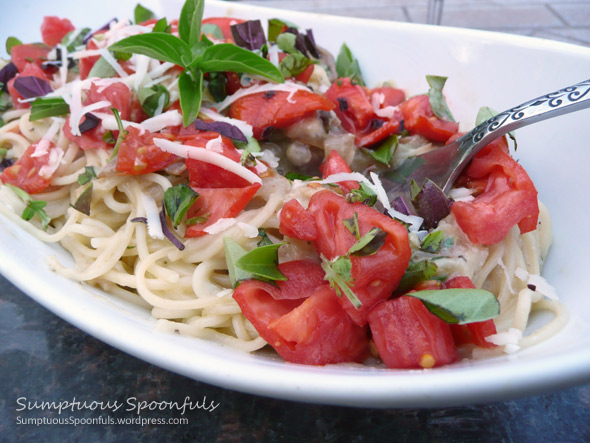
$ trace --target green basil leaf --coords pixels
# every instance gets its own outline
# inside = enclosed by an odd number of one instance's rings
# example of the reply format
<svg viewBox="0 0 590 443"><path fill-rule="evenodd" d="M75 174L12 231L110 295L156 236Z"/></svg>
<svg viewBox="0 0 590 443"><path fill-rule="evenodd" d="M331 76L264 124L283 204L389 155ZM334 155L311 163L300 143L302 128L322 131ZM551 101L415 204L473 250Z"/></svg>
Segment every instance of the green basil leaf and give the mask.
<svg viewBox="0 0 590 443"><path fill-rule="evenodd" d="M304 55L300 53L296 53L294 54L289 54L280 61L279 66L282 75L286 78L290 77L294 77L300 74L309 66L314 63Z"/></svg>
<svg viewBox="0 0 590 443"><path fill-rule="evenodd" d="M152 32L172 33L171 32L171 25L169 25L166 18L165 17L163 18L158 20L155 24L152 30Z"/></svg>
<svg viewBox="0 0 590 443"><path fill-rule="evenodd" d="M348 219L343 219L342 221L344 225L351 234L354 235L357 240L360 240L360 230L358 220L358 216L357 212L354 212L353 217Z"/></svg>
<svg viewBox="0 0 590 443"><path fill-rule="evenodd" d="M383 245L388 234L380 228L374 227L364 235L349 249L348 254L358 256L367 256L375 254Z"/></svg>
<svg viewBox="0 0 590 443"><path fill-rule="evenodd" d="M431 231L422 241L420 247L421 250L426 252L435 253L439 252L441 248L443 239L444 239L444 235L442 231Z"/></svg>
<svg viewBox="0 0 590 443"><path fill-rule="evenodd" d="M51 98L38 98L33 101L31 107L30 121L35 121L44 118L62 115L69 113L69 106L62 97L53 97Z"/></svg>
<svg viewBox="0 0 590 443"><path fill-rule="evenodd" d="M12 36L9 36L6 41L5 45L6 51L10 56L11 52L11 51L14 46L20 45L24 44L17 38Z"/></svg>
<svg viewBox="0 0 590 443"><path fill-rule="evenodd" d="M138 98L143 110L151 117L162 113L163 110L168 106L170 99L170 94L165 86L158 84L149 88L141 87L138 91Z"/></svg>
<svg viewBox="0 0 590 443"><path fill-rule="evenodd" d="M347 45L344 42L341 47L338 55L336 61L336 67L337 73L339 77L349 77L363 87L365 85L360 68L358 62L354 57Z"/></svg>
<svg viewBox="0 0 590 443"><path fill-rule="evenodd" d="M190 48L186 43L175 36L171 34L154 32L144 34L134 35L123 39L110 46L108 50L141 54L165 62L169 62L186 67L192 60L192 56Z"/></svg>
<svg viewBox="0 0 590 443"><path fill-rule="evenodd" d="M132 54L128 52L114 52L113 55L117 61L125 61L129 60L132 56Z"/></svg>
<svg viewBox="0 0 590 443"><path fill-rule="evenodd" d="M134 20L136 24L142 23L151 19L155 18L155 14L150 10L144 7L140 4L138 3L134 10Z"/></svg>
<svg viewBox="0 0 590 443"><path fill-rule="evenodd" d="M449 121L455 122L453 115L449 109L442 91L448 77L427 75L426 79L430 87L428 94L430 104L434 113L438 118Z"/></svg>
<svg viewBox="0 0 590 443"><path fill-rule="evenodd" d="M11 107L12 107L12 102L9 98L9 94L4 93L0 91L0 111L5 111Z"/></svg>
<svg viewBox="0 0 590 443"><path fill-rule="evenodd" d="M347 283L353 282L351 274L352 268L352 264L349 257L345 256L338 257L331 261L322 256L322 261L321 265L326 275L324 279L328 281L330 285L335 291L338 296L345 295L353 305L357 309L361 307L362 303Z"/></svg>
<svg viewBox="0 0 590 443"><path fill-rule="evenodd" d="M72 206L73 208L82 213L89 216L90 214L90 209L91 205L92 197L93 184L91 182L82 192L78 197Z"/></svg>
<svg viewBox="0 0 590 443"><path fill-rule="evenodd" d="M399 139L398 135L394 135L387 137L376 149L371 149L363 148L363 151L369 155L375 160L388 166L390 166L390 163L397 150L399 143Z"/></svg>
<svg viewBox="0 0 590 443"><path fill-rule="evenodd" d="M215 39L218 40L224 40L225 38L221 29L219 26L211 23L206 23L208 24L203 24L201 28L201 33L208 37L210 36Z"/></svg>
<svg viewBox="0 0 590 443"><path fill-rule="evenodd" d="M92 30L89 28L83 28L80 32L76 31L72 31L65 35L61 42L62 45L65 46L68 52L73 52L79 47L84 45L84 37ZM71 41L71 36L75 33L77 33L76 37Z"/></svg>
<svg viewBox="0 0 590 443"><path fill-rule="evenodd" d="M209 47L205 50L198 65L203 71L211 72L228 71L239 73L244 73L262 76L274 82L280 83L284 82L284 78L278 68L267 60L252 52L229 43L223 43Z"/></svg>
<svg viewBox="0 0 590 443"><path fill-rule="evenodd" d="M296 39L296 35L289 32L285 32L278 35L276 41L277 45L280 49L286 53L290 54L299 52L295 47Z"/></svg>
<svg viewBox="0 0 590 443"><path fill-rule="evenodd" d="M428 260L423 260L416 262L411 262L405 272L396 290L399 293L405 293L411 290L419 283L429 279L434 276L438 268L434 263Z"/></svg>
<svg viewBox="0 0 590 443"><path fill-rule="evenodd" d="M476 119L475 126L479 126L479 125L496 116L498 112L489 107L484 106L479 109ZM517 148L517 143L514 131L510 131L508 134L513 141L515 145L515 151Z"/></svg>
<svg viewBox="0 0 590 443"><path fill-rule="evenodd" d="M124 128L119 112L116 108L112 107L111 106L111 110L116 120L119 132L113 151L111 155L110 160L114 159L117 156L120 144L124 141L126 136L129 133Z"/></svg>
<svg viewBox="0 0 590 443"><path fill-rule="evenodd" d="M227 77L222 73L209 73L209 80L207 86L209 92L212 97L216 102L220 102L224 100L227 96L226 87L227 81Z"/></svg>
<svg viewBox="0 0 590 443"><path fill-rule="evenodd" d="M377 200L377 197L374 191L363 182L360 182L360 189L352 189L346 196L346 200L350 203L361 202L368 206L374 206Z"/></svg>
<svg viewBox="0 0 590 443"><path fill-rule="evenodd" d="M292 181L295 180L308 181L315 180L318 178L309 175L292 172L289 172L285 174L285 178Z"/></svg>
<svg viewBox="0 0 590 443"><path fill-rule="evenodd" d="M49 224L51 219L47 214L44 209L47 204L45 201L37 200L33 200L27 192L15 186L8 184L6 184L22 201L27 204L22 213L21 218L26 221L31 220L36 214L39 218L43 229L47 230Z"/></svg>
<svg viewBox="0 0 590 443"><path fill-rule="evenodd" d="M211 215L210 213L206 213L200 216L192 217L191 218L186 220L185 222L186 226L190 226L192 225L206 223L209 219Z"/></svg>
<svg viewBox="0 0 590 443"><path fill-rule="evenodd" d="M234 263L236 267L253 275L264 278L264 279L284 281L288 279L278 270L278 250L282 243L275 244L259 247L250 251L243 255Z"/></svg>
<svg viewBox="0 0 590 443"><path fill-rule="evenodd" d="M266 246L274 244L268 235L265 228L259 228L258 231L258 235L261 239L258 241L257 246L259 247Z"/></svg>
<svg viewBox="0 0 590 443"><path fill-rule="evenodd" d="M189 72L185 71L180 74L178 84L180 95L180 103L182 111L184 127L188 127L194 121L198 114L200 108L202 97L202 92L203 72L198 69L194 78L193 78Z"/></svg>
<svg viewBox="0 0 590 443"><path fill-rule="evenodd" d="M116 140L112 132L112 131L109 130L105 132L106 133L102 136L102 140L109 144L115 144L116 142Z"/></svg>
<svg viewBox="0 0 590 443"><path fill-rule="evenodd" d="M180 38L190 47L192 47L199 41L201 33L201 27L204 5L204 0L186 0L181 11L180 18L179 16L178 30Z"/></svg>
<svg viewBox="0 0 590 443"><path fill-rule="evenodd" d="M85 172L79 175L77 181L80 185L84 185L92 180L92 178L96 178L97 176L95 171L93 167L89 166L85 166Z"/></svg>
<svg viewBox="0 0 590 443"><path fill-rule="evenodd" d="M199 194L185 184L179 184L167 189L164 194L164 204L166 211L173 223L174 228L177 228L188 211L199 196Z"/></svg>
<svg viewBox="0 0 590 443"><path fill-rule="evenodd" d="M293 28L298 29L298 25L292 22L285 20L274 18L268 20L268 41L275 42L277 38L282 32L284 28Z"/></svg>
<svg viewBox="0 0 590 443"><path fill-rule="evenodd" d="M500 308L499 303L495 296L491 292L480 289L446 289L442 290L429 290L412 292L405 295L420 299L428 309L432 313L446 322L453 324L464 324L489 320L498 316Z"/></svg>
<svg viewBox="0 0 590 443"><path fill-rule="evenodd" d="M101 56L96 62L93 66L91 70L88 75L88 78L96 77L103 78L109 78L117 76L117 72L109 62L105 58Z"/></svg>
<svg viewBox="0 0 590 443"><path fill-rule="evenodd" d="M421 189L420 187L414 179L412 179L410 183L410 196L412 201L414 201L417 195L420 193Z"/></svg>
<svg viewBox="0 0 590 443"><path fill-rule="evenodd" d="M228 237L223 238L224 250L229 277L232 285L234 288L241 281L252 279L253 275L237 267L235 263L248 252L239 244L234 240Z"/></svg>

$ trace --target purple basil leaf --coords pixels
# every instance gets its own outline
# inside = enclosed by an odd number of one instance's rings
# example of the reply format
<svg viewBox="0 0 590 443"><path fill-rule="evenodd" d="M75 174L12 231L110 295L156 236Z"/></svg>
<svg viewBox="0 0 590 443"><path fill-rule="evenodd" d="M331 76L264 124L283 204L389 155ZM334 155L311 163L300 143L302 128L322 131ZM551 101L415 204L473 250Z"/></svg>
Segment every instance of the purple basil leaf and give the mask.
<svg viewBox="0 0 590 443"><path fill-rule="evenodd" d="M317 59L321 58L320 57L315 40L312 29L307 29L306 36L305 34L306 42L306 46L308 50L313 57Z"/></svg>
<svg viewBox="0 0 590 443"><path fill-rule="evenodd" d="M107 30L109 30L111 23L116 22L114 23L118 22L118 18L114 18L101 27L95 30L93 30L89 32L84 36L83 43L87 44L89 40L93 37L94 34L100 31Z"/></svg>
<svg viewBox="0 0 590 443"><path fill-rule="evenodd" d="M239 128L235 126L225 122L219 122L215 121L211 122L206 122L195 118L194 125L195 129L199 130L216 132L224 136L237 140L244 142L248 141L246 137Z"/></svg>
<svg viewBox="0 0 590 443"><path fill-rule="evenodd" d="M178 239L176 237L168 228L166 220L165 211L165 206L163 205L159 215L163 233L178 249L182 251L185 247L182 242Z"/></svg>
<svg viewBox="0 0 590 443"><path fill-rule="evenodd" d="M147 225L147 218L145 217L136 217L130 220L130 221L135 223L138 222L143 223Z"/></svg>
<svg viewBox="0 0 590 443"><path fill-rule="evenodd" d="M230 26L232 35L236 44L241 47L252 51L260 49L266 43L266 39L264 33L260 20L252 20Z"/></svg>
<svg viewBox="0 0 590 443"><path fill-rule="evenodd" d="M84 114L85 119L84 120L79 126L80 133L83 133L88 131L94 128L99 124L101 120L93 114L89 113L85 113L87 114Z"/></svg>
<svg viewBox="0 0 590 443"><path fill-rule="evenodd" d="M398 196L397 198L393 200L391 204L393 209L405 215L410 215L410 212L408 207L403 197L402 196Z"/></svg>
<svg viewBox="0 0 590 443"><path fill-rule="evenodd" d="M4 171L7 168L11 166L15 163L15 160L13 159L5 158L0 161L0 171Z"/></svg>
<svg viewBox="0 0 590 443"><path fill-rule="evenodd" d="M431 229L436 227L439 221L450 213L450 207L451 201L436 184L427 179L419 193L416 196L412 202L418 215L424 219L423 226L424 229Z"/></svg>
<svg viewBox="0 0 590 443"><path fill-rule="evenodd" d="M51 87L48 82L43 79L33 76L20 76L15 79L14 86L15 88L23 98L27 99L31 98L44 96L49 93L53 91Z"/></svg>
<svg viewBox="0 0 590 443"><path fill-rule="evenodd" d="M6 65L0 70L0 82L4 84L4 85L3 89L6 90L8 81L15 77L18 72L18 70L14 64L14 63L11 62Z"/></svg>

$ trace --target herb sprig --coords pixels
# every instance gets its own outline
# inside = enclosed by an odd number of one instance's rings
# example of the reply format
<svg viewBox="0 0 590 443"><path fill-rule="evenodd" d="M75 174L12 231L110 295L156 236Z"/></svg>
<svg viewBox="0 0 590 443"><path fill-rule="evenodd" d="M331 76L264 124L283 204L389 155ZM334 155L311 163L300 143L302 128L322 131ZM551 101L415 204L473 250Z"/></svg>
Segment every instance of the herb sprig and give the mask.
<svg viewBox="0 0 590 443"><path fill-rule="evenodd" d="M40 200L34 200L27 192L22 189L6 183L6 186L10 187L14 192L26 205L21 215L22 219L29 221L36 215L41 222L42 229L47 231L51 219L44 209L48 203Z"/></svg>
<svg viewBox="0 0 590 443"><path fill-rule="evenodd" d="M252 52L230 43L223 43L215 45L205 36L201 36L201 24L204 4L204 0L186 0L180 15L178 27L179 37L163 32L154 32L127 37L110 46L109 50L142 54L166 62L170 62L185 68L179 77L180 103L183 115L183 123L185 127L192 123L197 116L201 105L204 73L228 71L262 76L274 82L284 82L284 78L279 69L267 60Z"/></svg>

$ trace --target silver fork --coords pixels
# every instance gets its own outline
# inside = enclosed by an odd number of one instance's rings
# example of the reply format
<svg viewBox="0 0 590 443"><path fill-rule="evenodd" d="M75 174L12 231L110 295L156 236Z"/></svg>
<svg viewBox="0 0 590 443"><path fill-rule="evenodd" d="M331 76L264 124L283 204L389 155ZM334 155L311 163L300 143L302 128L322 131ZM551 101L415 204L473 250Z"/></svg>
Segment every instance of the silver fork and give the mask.
<svg viewBox="0 0 590 443"><path fill-rule="evenodd" d="M402 167L404 172L400 175L400 168L394 171L388 171L381 174L383 184L391 200L400 195L407 197L409 184L413 179L420 185L428 178L442 189L444 193L448 193L457 178L470 161L483 147L497 138L516 129L544 120L584 109L590 108L590 79L539 97L500 113L481 124L468 133L453 142L422 155L408 159Z"/></svg>

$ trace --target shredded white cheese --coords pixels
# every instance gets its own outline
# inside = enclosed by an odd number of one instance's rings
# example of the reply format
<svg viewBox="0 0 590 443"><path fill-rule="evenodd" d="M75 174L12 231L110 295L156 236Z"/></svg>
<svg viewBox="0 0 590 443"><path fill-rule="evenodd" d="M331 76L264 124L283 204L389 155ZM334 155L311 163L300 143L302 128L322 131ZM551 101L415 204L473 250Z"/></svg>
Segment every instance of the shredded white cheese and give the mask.
<svg viewBox="0 0 590 443"><path fill-rule="evenodd" d="M169 126L177 126L182 124L182 115L176 110L171 110L145 120L140 124L144 129L153 133L161 130Z"/></svg>
<svg viewBox="0 0 590 443"><path fill-rule="evenodd" d="M229 118L222 115L218 113L211 109L207 108L201 107L199 113L208 118L214 121L218 121L227 123L232 125L238 128L245 136L249 137L253 137L253 130L252 126L245 122L241 120Z"/></svg>
<svg viewBox="0 0 590 443"><path fill-rule="evenodd" d="M62 159L64 155L64 151L58 147L54 147L49 150L49 155L48 164L42 166L39 170L39 175L46 179L50 179L59 166Z"/></svg>
<svg viewBox="0 0 590 443"><path fill-rule="evenodd" d="M289 93L288 101L297 90L303 90L310 91L307 87L295 83L291 81L287 81L282 84L276 84L270 83L258 85L254 85L245 89L241 89L231 95L226 97L223 101L215 104L216 111L221 111L240 98L249 95L261 92L272 91L284 91Z"/></svg>
<svg viewBox="0 0 590 443"><path fill-rule="evenodd" d="M113 56L107 49L101 49L100 52L101 56L110 64L119 76L123 78L128 76L128 75Z"/></svg>
<svg viewBox="0 0 590 443"><path fill-rule="evenodd" d="M142 193L141 196L144 209L147 221L147 225L148 233L152 238L157 239L164 239L164 236L157 206L154 198L148 195Z"/></svg>
<svg viewBox="0 0 590 443"><path fill-rule="evenodd" d="M260 177L240 164L218 153L205 149L186 145L159 138L154 138L154 144L163 150L184 158L190 158L198 160L218 166L235 174L251 183L262 183Z"/></svg>
<svg viewBox="0 0 590 443"><path fill-rule="evenodd" d="M223 232L231 227L236 224L236 218L221 218L211 225L203 229L204 232L214 235Z"/></svg>
<svg viewBox="0 0 590 443"><path fill-rule="evenodd" d="M475 191L468 188L462 187L460 188L454 188L450 190L448 195L452 200L457 201L462 201L466 202L471 201L475 199L472 194Z"/></svg>
<svg viewBox="0 0 590 443"><path fill-rule="evenodd" d="M519 267L515 269L515 273L516 277L525 282L529 285L533 285L535 287L534 291L539 293L545 296L550 299L554 300L558 300L556 289L545 280L541 275L537 274L531 274L524 269Z"/></svg>
<svg viewBox="0 0 590 443"><path fill-rule="evenodd" d="M31 157L40 157L46 155L49 151L50 143L54 137L64 124L65 120L61 118L52 117L53 122L37 145Z"/></svg>
<svg viewBox="0 0 590 443"><path fill-rule="evenodd" d="M136 59L135 72L136 72L134 81L133 85L135 90L138 90L147 74L150 61L150 58L144 55L135 55Z"/></svg>
<svg viewBox="0 0 590 443"><path fill-rule="evenodd" d="M249 238L256 238L258 235L258 228L254 225L243 222L237 222L237 226L244 231L244 234Z"/></svg>
<svg viewBox="0 0 590 443"><path fill-rule="evenodd" d="M511 328L506 331L491 335L485 338L485 340L498 346L504 346L504 352L508 354L512 354L518 351L520 348L519 344L522 339L523 334L519 329Z"/></svg>
<svg viewBox="0 0 590 443"><path fill-rule="evenodd" d="M206 144L205 149L207 149L220 154L223 154L223 141L221 135L217 137L217 138L209 140Z"/></svg>

